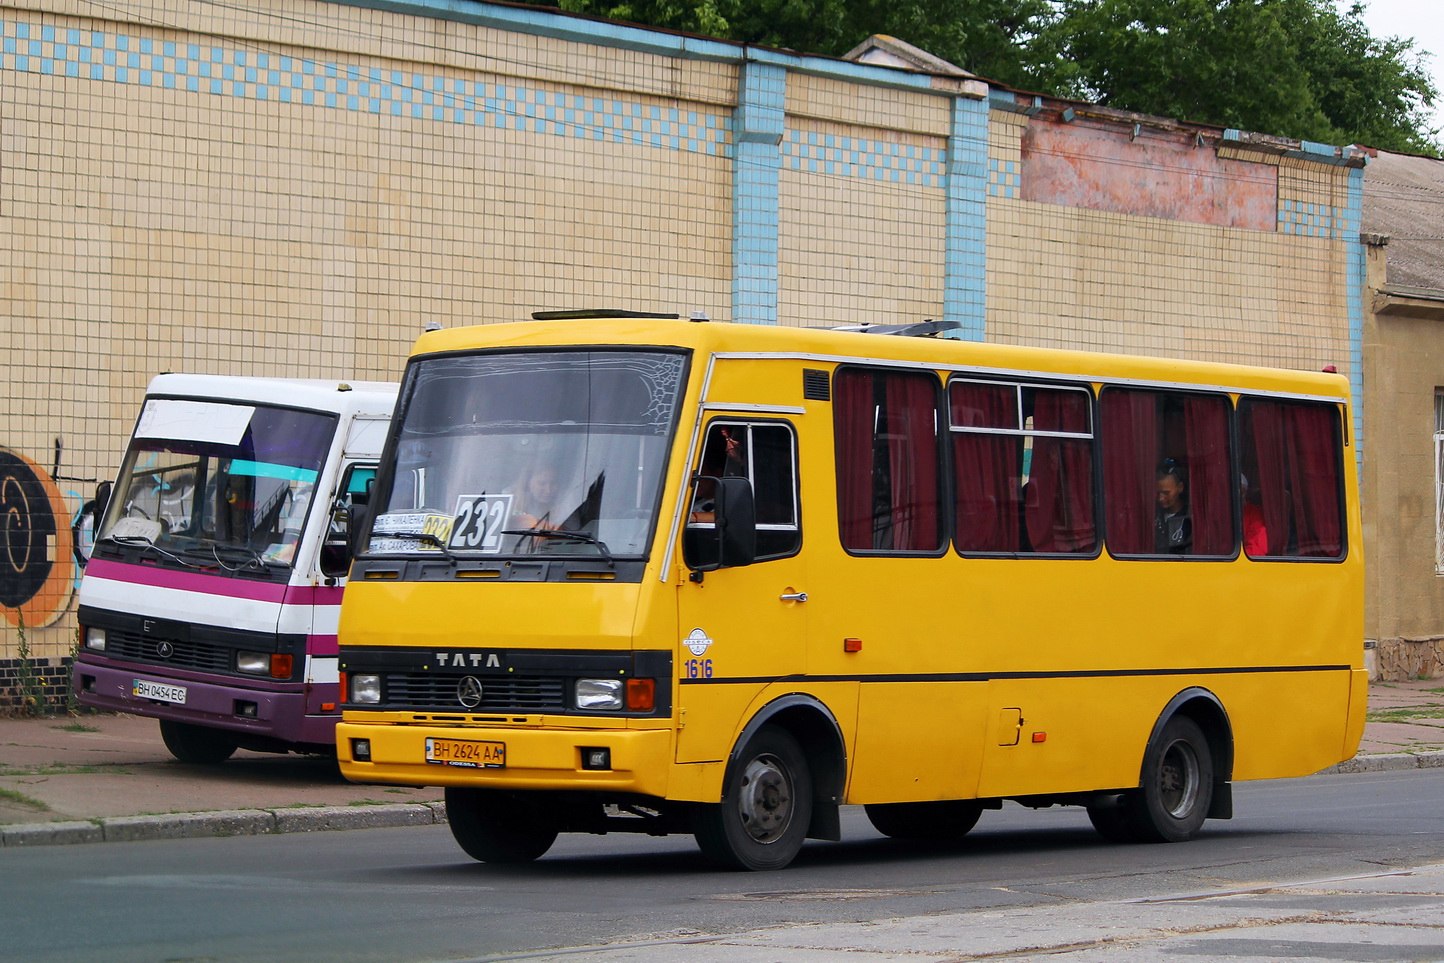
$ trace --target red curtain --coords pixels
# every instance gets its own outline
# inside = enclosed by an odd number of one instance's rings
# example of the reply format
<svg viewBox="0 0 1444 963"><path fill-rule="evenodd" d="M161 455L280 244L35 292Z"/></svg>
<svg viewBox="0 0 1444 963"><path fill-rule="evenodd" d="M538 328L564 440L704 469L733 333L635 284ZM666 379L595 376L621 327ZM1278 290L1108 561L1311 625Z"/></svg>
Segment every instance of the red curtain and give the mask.
<svg viewBox="0 0 1444 963"><path fill-rule="evenodd" d="M1184 426L1188 476L1186 492L1192 524L1192 554L1225 555L1233 552L1233 494L1237 489L1236 480L1231 479L1228 439L1228 408L1221 398L1184 396Z"/></svg>
<svg viewBox="0 0 1444 963"><path fill-rule="evenodd" d="M1021 473L1022 438L1018 436L953 431L952 438L956 518L955 541L959 551L996 552L1021 552L1018 481ZM953 427L1018 428L1017 389L1013 386L955 382L948 388Z"/></svg>
<svg viewBox="0 0 1444 963"><path fill-rule="evenodd" d="M844 548L865 551L873 549L873 431L876 412L872 373L852 370L838 371L834 380L834 408L838 481L839 529Z"/></svg>
<svg viewBox="0 0 1444 963"><path fill-rule="evenodd" d="M938 432L937 381L930 376L912 373L845 371L837 373L834 390L840 531L844 546L852 550L933 551L941 542L940 469Z"/></svg>
<svg viewBox="0 0 1444 963"><path fill-rule="evenodd" d="M1091 552L1096 546L1096 526L1094 516L1091 443L1087 440L1035 436L1025 508L1027 531L1032 551L1043 553L1072 553ZM1034 395L1033 426L1036 431L1061 431L1086 433L1088 429L1088 396L1080 392L1038 389Z"/></svg>
<svg viewBox="0 0 1444 963"><path fill-rule="evenodd" d="M890 373L885 376L885 405L890 475L892 549L896 551L931 551L940 547L941 535L937 382L932 376L909 373Z"/></svg>
<svg viewBox="0 0 1444 963"><path fill-rule="evenodd" d="M1286 480L1284 415L1280 405L1268 402L1246 402L1244 422L1244 435L1252 437L1256 466L1257 478L1250 481L1259 492L1264 523L1268 539L1268 555L1284 555L1288 550L1291 509Z"/></svg>
<svg viewBox="0 0 1444 963"><path fill-rule="evenodd" d="M1342 530L1339 506L1339 456L1334 411L1324 405L1284 405L1285 421L1290 444L1286 446L1298 543L1298 555L1313 557L1337 557L1342 554Z"/></svg>
<svg viewBox="0 0 1444 963"><path fill-rule="evenodd" d="M1158 447L1157 399L1154 394L1140 391L1108 390L1102 393L1101 422L1107 537L1111 550L1117 554L1151 554L1154 550L1154 526L1156 497L1155 470Z"/></svg>

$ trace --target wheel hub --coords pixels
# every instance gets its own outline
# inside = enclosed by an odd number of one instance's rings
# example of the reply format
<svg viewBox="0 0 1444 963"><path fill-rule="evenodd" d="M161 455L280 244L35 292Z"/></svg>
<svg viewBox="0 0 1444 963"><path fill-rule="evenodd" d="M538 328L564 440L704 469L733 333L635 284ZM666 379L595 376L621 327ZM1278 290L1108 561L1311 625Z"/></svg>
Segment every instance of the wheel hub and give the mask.
<svg viewBox="0 0 1444 963"><path fill-rule="evenodd" d="M738 804L742 824L751 838L759 842L772 842L784 833L791 821L793 809L793 791L788 773L774 756L762 755L750 761L742 776Z"/></svg>

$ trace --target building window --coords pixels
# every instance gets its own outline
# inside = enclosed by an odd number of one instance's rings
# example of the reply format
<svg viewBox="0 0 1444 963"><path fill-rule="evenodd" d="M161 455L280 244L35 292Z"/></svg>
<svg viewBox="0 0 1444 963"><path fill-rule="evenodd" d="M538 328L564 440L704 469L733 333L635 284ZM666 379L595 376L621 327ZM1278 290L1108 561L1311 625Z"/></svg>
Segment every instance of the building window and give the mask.
<svg viewBox="0 0 1444 963"><path fill-rule="evenodd" d="M1435 388L1435 423L1434 438L1436 509L1436 558L1435 562L1436 574L1444 575L1444 388Z"/></svg>

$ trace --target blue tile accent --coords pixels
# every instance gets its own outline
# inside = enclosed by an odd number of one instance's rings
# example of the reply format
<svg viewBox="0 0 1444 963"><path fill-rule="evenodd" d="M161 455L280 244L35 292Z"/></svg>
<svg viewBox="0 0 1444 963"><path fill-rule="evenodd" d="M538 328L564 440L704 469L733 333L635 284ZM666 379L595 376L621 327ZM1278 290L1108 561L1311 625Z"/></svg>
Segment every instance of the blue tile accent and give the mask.
<svg viewBox="0 0 1444 963"><path fill-rule="evenodd" d="M393 72L336 62L318 63L236 48L178 44L98 31L60 31L23 22L0 20L0 71L63 75L105 82L169 88L252 101L279 101L480 127L492 127L727 157L732 153L726 114L688 113L687 119L651 106L646 128L633 120L643 115L642 103L594 100L586 122L562 124L537 113L534 104L583 104L581 96L504 84L491 84L417 73ZM299 97L277 89L286 87L303 93Z"/></svg>
<svg viewBox="0 0 1444 963"><path fill-rule="evenodd" d="M779 214L778 179L783 160L778 149L783 137L786 70L779 66L749 61L742 65L739 88L738 106L734 116L732 138L735 154L733 197L733 278L732 311L734 321L750 323L776 323L778 310L778 242Z"/></svg>
<svg viewBox="0 0 1444 963"><path fill-rule="evenodd" d="M1358 233L1359 217L1350 214L1349 208L1309 203L1295 199L1280 197L1277 228L1280 233L1336 240L1345 239Z"/></svg>
<svg viewBox="0 0 1444 963"><path fill-rule="evenodd" d="M989 189L988 140L989 106L987 101L957 97L953 99L951 128L947 152L945 269L943 319L962 322L963 327L948 336L973 341L985 341L986 277L986 199Z"/></svg>
<svg viewBox="0 0 1444 963"><path fill-rule="evenodd" d="M1349 330L1349 375L1352 400L1354 449L1357 472L1362 473L1365 440L1364 433L1363 349L1364 313L1364 296L1367 274L1367 249L1359 233L1361 228L1364 168L1355 168L1349 171L1348 186L1348 203L1345 215L1345 244L1347 251L1347 307Z"/></svg>
<svg viewBox="0 0 1444 963"><path fill-rule="evenodd" d="M946 150L867 139L828 135L789 129L780 147L783 166L790 170L911 184L936 188L942 186L946 167Z"/></svg>

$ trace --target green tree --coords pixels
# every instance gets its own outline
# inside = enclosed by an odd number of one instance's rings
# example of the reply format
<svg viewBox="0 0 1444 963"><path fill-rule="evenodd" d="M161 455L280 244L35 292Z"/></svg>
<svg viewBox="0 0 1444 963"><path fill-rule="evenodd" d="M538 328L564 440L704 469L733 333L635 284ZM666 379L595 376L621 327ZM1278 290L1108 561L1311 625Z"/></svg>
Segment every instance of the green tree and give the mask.
<svg viewBox="0 0 1444 963"><path fill-rule="evenodd" d="M886 34L902 39L969 71L1014 87L1031 79L1021 51L1051 15L1049 0L787 0L558 0L564 10L746 42L838 57L873 34Z"/></svg>
<svg viewBox="0 0 1444 963"><path fill-rule="evenodd" d="M1327 0L1059 0L1058 15L1034 44L1036 74L1043 89L1116 108L1329 143L1359 142L1390 150L1436 153L1438 132L1428 126L1427 110L1438 94L1410 40L1373 38L1362 21L1359 2L1342 13Z"/></svg>
<svg viewBox="0 0 1444 963"><path fill-rule="evenodd" d="M1439 131L1429 126L1428 111L1439 95L1410 39L1372 37L1362 20L1362 2L1340 11L1333 0L886 0L554 0L569 11L819 54L839 56L872 34L893 35L983 77L1009 86L1127 110L1334 144L1362 143L1382 149L1439 155Z"/></svg>

